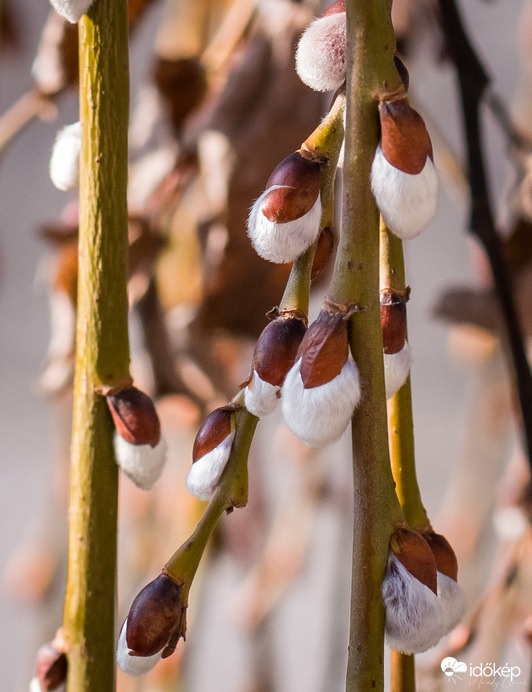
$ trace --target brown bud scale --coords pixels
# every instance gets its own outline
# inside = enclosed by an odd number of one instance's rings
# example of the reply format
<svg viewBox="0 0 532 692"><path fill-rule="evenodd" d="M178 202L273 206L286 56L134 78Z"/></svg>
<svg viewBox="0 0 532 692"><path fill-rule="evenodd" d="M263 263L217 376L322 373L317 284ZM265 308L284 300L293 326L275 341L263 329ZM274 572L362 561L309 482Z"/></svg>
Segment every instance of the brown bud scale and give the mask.
<svg viewBox="0 0 532 692"><path fill-rule="evenodd" d="M201 458L218 446L223 440L231 434L234 426L234 417L235 407L232 405L227 405L212 411L205 420L198 431L194 442L192 456L194 462Z"/></svg>
<svg viewBox="0 0 532 692"><path fill-rule="evenodd" d="M329 227L325 227L320 233L318 239L311 272L311 280L314 280L325 268L332 254L334 246L334 235L333 230Z"/></svg>
<svg viewBox="0 0 532 692"><path fill-rule="evenodd" d="M293 317L279 317L267 325L259 337L254 352L252 362L254 369L262 380L276 386L282 386L287 373L294 363L298 349L306 331L305 325L301 319Z"/></svg>
<svg viewBox="0 0 532 692"><path fill-rule="evenodd" d="M276 185L284 186L269 192L265 195L261 204L261 211L269 221L276 223L285 223L296 220L310 211L317 199L320 189L320 164L304 157L299 152L294 152L279 163L271 175L267 183L266 189Z"/></svg>
<svg viewBox="0 0 532 692"><path fill-rule="evenodd" d="M451 546L447 540L443 535L432 532L428 532L423 535L433 553L438 571L457 582L458 564L456 556Z"/></svg>
<svg viewBox="0 0 532 692"><path fill-rule="evenodd" d="M182 612L181 586L177 584L168 576L161 573L157 578L145 586L136 596L131 606L127 619L126 638L127 644L133 655L140 656L151 656L162 650L174 636L182 620Z"/></svg>
<svg viewBox="0 0 532 692"><path fill-rule="evenodd" d="M49 692L55 690L65 681L67 673L67 659L65 653L57 650L52 643L46 643L40 647L37 654L36 671L36 675L42 692Z"/></svg>
<svg viewBox="0 0 532 692"><path fill-rule="evenodd" d="M131 444L138 445L150 444L152 447L157 445L160 439L160 422L153 403L150 397L135 387L129 387L115 394L109 394L106 398L117 432L122 438Z"/></svg>
<svg viewBox="0 0 532 692"><path fill-rule="evenodd" d="M432 144L424 122L420 115L410 106L406 97L388 102L384 101L380 103L379 111L381 126L381 146L384 156L391 165L406 173L417 174L422 171L426 163L427 157L432 158Z"/></svg>
<svg viewBox="0 0 532 692"><path fill-rule="evenodd" d="M429 545L420 533L407 529L402 528L395 531L390 540L390 547L396 557L407 570L413 576L437 594L437 571L435 559Z"/></svg>
<svg viewBox="0 0 532 692"><path fill-rule="evenodd" d="M383 351L387 354L392 354L400 352L405 344L407 325L406 302L405 297L387 292L380 293L380 314L383 344Z"/></svg>
<svg viewBox="0 0 532 692"><path fill-rule="evenodd" d="M320 386L329 382L340 373L348 357L348 338L347 323L341 314L322 310L316 320L308 329L301 343L297 357L302 356L300 372L304 387L308 389L314 387Z"/></svg>
<svg viewBox="0 0 532 692"><path fill-rule="evenodd" d="M323 17L347 11L346 10L346 5L345 0L337 0L332 3L322 15Z"/></svg>

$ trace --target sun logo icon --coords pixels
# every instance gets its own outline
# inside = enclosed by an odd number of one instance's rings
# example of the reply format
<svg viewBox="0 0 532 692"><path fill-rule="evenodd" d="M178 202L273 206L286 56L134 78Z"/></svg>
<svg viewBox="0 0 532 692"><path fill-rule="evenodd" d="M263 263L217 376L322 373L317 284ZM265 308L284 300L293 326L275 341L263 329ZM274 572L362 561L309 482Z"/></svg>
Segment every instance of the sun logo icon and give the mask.
<svg viewBox="0 0 532 692"><path fill-rule="evenodd" d="M463 679L456 673L462 673L467 671L467 665L465 662L461 662L457 661L454 657L447 657L442 660L441 664L441 668L447 678L455 683L456 683L456 679Z"/></svg>

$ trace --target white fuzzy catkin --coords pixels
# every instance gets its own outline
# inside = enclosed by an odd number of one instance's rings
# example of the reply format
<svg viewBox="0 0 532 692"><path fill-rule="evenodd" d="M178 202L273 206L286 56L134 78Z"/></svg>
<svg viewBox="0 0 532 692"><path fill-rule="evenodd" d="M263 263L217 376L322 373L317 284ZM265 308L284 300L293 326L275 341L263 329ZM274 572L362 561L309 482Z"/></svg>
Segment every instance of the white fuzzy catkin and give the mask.
<svg viewBox="0 0 532 692"><path fill-rule="evenodd" d="M254 415L261 418L272 413L278 405L279 401L278 393L280 392L280 386L274 385L261 379L257 372L254 370L251 380L244 390L244 402L247 410Z"/></svg>
<svg viewBox="0 0 532 692"><path fill-rule="evenodd" d="M229 459L236 430L233 430L226 438L213 449L197 460L193 463L186 479L186 485L189 492L200 500L210 500L212 496L224 469Z"/></svg>
<svg viewBox="0 0 532 692"><path fill-rule="evenodd" d="M127 617L121 630L117 646L116 660L122 671L132 676L139 676L151 671L161 658L162 650L150 656L136 656L131 654L127 642L126 634L127 624Z"/></svg>
<svg viewBox="0 0 532 692"><path fill-rule="evenodd" d="M417 579L392 555L389 561L386 575L382 585L382 594L386 613L385 632L388 645L397 651L408 654L420 653L436 645L445 632L444 617L440 601L432 590Z"/></svg>
<svg viewBox="0 0 532 692"><path fill-rule="evenodd" d="M411 348L406 340L403 347L399 352L391 354L383 353L386 396L387 399L391 398L400 388L404 383L409 375L411 363Z"/></svg>
<svg viewBox="0 0 532 692"><path fill-rule="evenodd" d="M248 234L255 250L261 257L275 263L284 263L293 262L315 242L319 234L322 208L319 194L312 208L305 214L299 218L286 223L276 223L269 220L265 217L261 210L262 201L267 194L273 190L284 187L280 185L274 185L269 188L256 200L251 209L248 221Z"/></svg>
<svg viewBox="0 0 532 692"><path fill-rule="evenodd" d="M79 184L79 165L81 145L81 125L79 121L66 126L58 132L53 147L49 165L49 174L52 182L57 189L64 191L77 187Z"/></svg>
<svg viewBox="0 0 532 692"><path fill-rule="evenodd" d="M316 19L307 28L299 40L296 52L296 72L304 84L317 91L322 92L338 89L345 80L346 72L346 12L341 12Z"/></svg>
<svg viewBox="0 0 532 692"><path fill-rule="evenodd" d="M444 621L444 634L450 632L459 622L463 616L466 608L466 603L464 594L459 584L452 578L438 571L437 574L437 583L438 599L441 605Z"/></svg>
<svg viewBox="0 0 532 692"><path fill-rule="evenodd" d="M404 239L412 238L420 234L428 225L436 213L438 197L438 181L436 171L432 161L428 155L424 167L419 174L412 174L404 172L389 163L385 157L379 143L374 157L371 170L371 187L381 214L386 225L398 237Z"/></svg>
<svg viewBox="0 0 532 692"><path fill-rule="evenodd" d="M284 420L291 431L309 447L322 447L339 439L348 425L354 410L360 399L360 390L358 369L350 353L339 374L326 384L310 388L305 388L300 373L302 358L298 359L287 375L282 387L281 401Z"/></svg>
<svg viewBox="0 0 532 692"><path fill-rule="evenodd" d="M72 23L77 23L88 10L94 0L49 0L57 13Z"/></svg>
<svg viewBox="0 0 532 692"><path fill-rule="evenodd" d="M149 444L141 445L132 444L123 439L116 431L114 437L114 449L117 462L121 469L134 483L138 487L145 490L149 490L161 476L166 460L167 444L162 436L157 445L153 447Z"/></svg>

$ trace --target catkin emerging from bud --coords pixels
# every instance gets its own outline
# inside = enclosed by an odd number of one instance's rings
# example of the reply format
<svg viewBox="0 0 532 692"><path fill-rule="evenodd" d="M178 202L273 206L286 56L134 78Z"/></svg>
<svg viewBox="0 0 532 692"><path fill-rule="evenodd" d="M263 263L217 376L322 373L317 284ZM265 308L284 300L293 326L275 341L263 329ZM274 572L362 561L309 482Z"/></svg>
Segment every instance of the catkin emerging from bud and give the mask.
<svg viewBox="0 0 532 692"><path fill-rule="evenodd" d="M323 309L316 321L310 326L301 343L298 353L298 359L288 374L283 385L281 398L283 414L286 424L303 442L312 447L320 447L336 441L340 437L347 427L360 397L358 370L351 355L348 344L347 323L343 315Z"/></svg>
<svg viewBox="0 0 532 692"><path fill-rule="evenodd" d="M200 500L210 500L216 488L230 456L236 430L235 425L235 406L227 405L211 412L198 431L193 448L193 463L186 480L187 490Z"/></svg>
<svg viewBox="0 0 532 692"><path fill-rule="evenodd" d="M442 608L444 620L444 633L448 633L456 626L463 616L466 608L465 596L457 581L458 567L457 559L451 546L443 535L428 531L424 536L434 556L437 569L438 597Z"/></svg>
<svg viewBox="0 0 532 692"><path fill-rule="evenodd" d="M72 23L77 23L88 10L94 0L49 0L57 13Z"/></svg>
<svg viewBox="0 0 532 692"><path fill-rule="evenodd" d="M379 106L381 129L381 140L374 158L371 171L371 187L383 219L387 226L394 234L403 239L411 238L421 233L433 218L437 208L438 186L436 173L432 159L432 145L423 120L415 110L411 108L406 97L387 102L383 100Z"/></svg>
<svg viewBox="0 0 532 692"><path fill-rule="evenodd" d="M267 182L267 189L253 204L248 220L248 234L255 250L263 258L276 263L284 263L293 262L317 240L320 231L321 211L320 184L320 168L318 163L302 156L299 152L295 152L284 159L276 168Z"/></svg>
<svg viewBox="0 0 532 692"><path fill-rule="evenodd" d="M407 654L420 653L436 645L444 633L444 620L441 605L436 594L437 586L437 577L435 561L429 546L420 534L406 529L400 529L394 533L390 542L391 549L385 578L382 585L382 593L386 614L385 630L387 643L392 648Z"/></svg>
<svg viewBox="0 0 532 692"><path fill-rule="evenodd" d="M308 27L300 38L296 52L296 71L303 83L317 91L324 92L338 89L345 82L346 70L346 23L345 2L341 1L332 4L321 18L314 20Z"/></svg>
<svg viewBox="0 0 532 692"><path fill-rule="evenodd" d="M161 437L160 422L153 403L149 396L134 387L129 387L115 394L111 394L106 397L116 430L114 437L114 449L117 462L124 473L139 487L146 490L151 488L161 475L166 461L166 441Z"/></svg>
<svg viewBox="0 0 532 692"><path fill-rule="evenodd" d="M253 354L251 378L245 390L245 405L248 411L259 417L267 415L275 409L279 401L280 390L287 373L294 363L298 348L306 330L303 320L298 317L288 316L279 316L265 327L258 340Z"/></svg>

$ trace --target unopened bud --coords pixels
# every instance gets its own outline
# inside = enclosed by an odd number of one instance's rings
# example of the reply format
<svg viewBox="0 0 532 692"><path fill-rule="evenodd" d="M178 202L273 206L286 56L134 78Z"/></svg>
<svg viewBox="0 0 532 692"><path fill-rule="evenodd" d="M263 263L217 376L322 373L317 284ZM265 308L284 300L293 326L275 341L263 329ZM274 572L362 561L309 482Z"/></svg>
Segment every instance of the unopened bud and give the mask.
<svg viewBox="0 0 532 692"><path fill-rule="evenodd" d="M88 10L94 0L49 0L57 13L72 23L77 23Z"/></svg>
<svg viewBox="0 0 532 692"><path fill-rule="evenodd" d="M259 337L254 352L252 362L252 376L245 390L245 406L250 412L259 417L267 415L273 411L278 403L280 390L287 373L294 363L298 348L305 333L306 327L302 319L298 317L281 315L267 325Z"/></svg>
<svg viewBox="0 0 532 692"><path fill-rule="evenodd" d="M52 182L57 189L64 191L78 187L79 183L79 165L81 145L81 125L79 121L66 126L58 132L53 147L49 165L49 174Z"/></svg>
<svg viewBox="0 0 532 692"><path fill-rule="evenodd" d="M129 387L116 394L109 394L106 398L117 432L125 441L135 445L148 445L155 446L160 440L160 422L154 405L150 397L135 387Z"/></svg>
<svg viewBox="0 0 532 692"><path fill-rule="evenodd" d="M57 649L52 642L48 642L40 647L37 654L36 669L36 676L41 692L48 692L56 690L63 684L66 679L67 671L67 659L65 653Z"/></svg>
<svg viewBox="0 0 532 692"><path fill-rule="evenodd" d="M296 52L296 71L303 83L317 91L324 92L337 89L345 82L346 70L346 21L345 2L341 0L332 4L321 17L313 21L304 32L299 41Z"/></svg>
<svg viewBox="0 0 532 692"><path fill-rule="evenodd" d="M191 494L200 499L205 500L211 499L220 478L229 459L236 430L235 425L235 405L227 405L212 411L201 426L196 436L193 447L193 463L186 480L187 488Z"/></svg>
<svg viewBox="0 0 532 692"><path fill-rule="evenodd" d="M444 619L441 605L436 594L437 588L437 578L435 561L428 544L419 533L405 529L399 529L393 535L390 541L390 554L385 578L382 585L382 594L386 612L385 632L387 641L390 647L406 654L422 652L437 644L444 632Z"/></svg>
<svg viewBox="0 0 532 692"><path fill-rule="evenodd" d="M325 268L332 254L334 246L334 236L333 231L329 226L322 229L319 235L311 272L311 280L314 280Z"/></svg>
<svg viewBox="0 0 532 692"><path fill-rule="evenodd" d="M345 430L360 398L360 391L358 371L350 352L348 342L347 322L343 314L329 311L324 309L307 331L299 348L296 362L289 372L282 387L282 408L285 421L289 428L306 444L313 447L320 447L337 440Z"/></svg>
<svg viewBox="0 0 532 692"><path fill-rule="evenodd" d="M139 656L150 656L162 650L167 644L181 623L182 617L182 587L166 574L160 574L157 578L145 586L136 596L131 606L127 619L126 638L131 654Z"/></svg>
<svg viewBox="0 0 532 692"><path fill-rule="evenodd" d="M253 204L248 220L248 234L255 250L263 258L276 263L293 262L316 241L319 234L321 215L320 180L320 167L317 162L304 157L299 152L295 152L284 159L276 168L267 182L267 189Z"/></svg>
<svg viewBox="0 0 532 692"><path fill-rule="evenodd" d="M438 185L436 173L432 159L432 145L423 119L409 104L406 96L392 101L381 101L379 108L381 127L381 140L374 158L371 171L371 187L383 219L389 229L397 236L404 239L414 237L424 230L435 214L437 205Z"/></svg>

